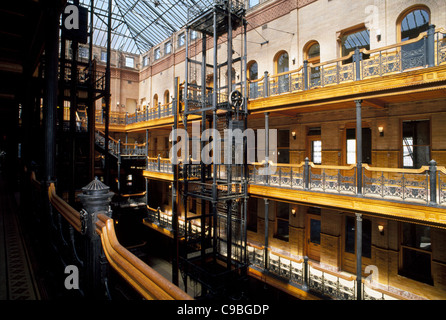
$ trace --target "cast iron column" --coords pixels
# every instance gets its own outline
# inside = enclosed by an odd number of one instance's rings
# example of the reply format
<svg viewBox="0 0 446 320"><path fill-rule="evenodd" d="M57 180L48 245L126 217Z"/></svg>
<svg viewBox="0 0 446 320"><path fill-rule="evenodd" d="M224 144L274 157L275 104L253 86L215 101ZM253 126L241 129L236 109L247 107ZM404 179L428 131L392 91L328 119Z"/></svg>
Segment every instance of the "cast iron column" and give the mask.
<svg viewBox="0 0 446 320"><path fill-rule="evenodd" d="M362 300L362 214L358 213L356 213L356 270L357 292L357 300Z"/></svg>
<svg viewBox="0 0 446 320"><path fill-rule="evenodd" d="M264 212L265 230L264 241L265 243L264 248L265 246L264 253L264 269L267 270L268 268L268 264L269 264L268 260L269 255L268 252L269 240L268 242L269 228L269 200L265 198L264 200L265 204Z"/></svg>
<svg viewBox="0 0 446 320"><path fill-rule="evenodd" d="M48 183L55 180L55 175L56 138L57 106L58 98L57 94L58 80L59 44L59 14L56 8L48 8L49 15L48 16L46 30L45 59L45 75L44 79L45 83L45 102L43 107L44 123L44 180Z"/></svg>
<svg viewBox="0 0 446 320"><path fill-rule="evenodd" d="M363 162L362 155L362 100L357 100L355 101L356 105L356 149L357 171L357 193L358 195L362 195L362 160Z"/></svg>

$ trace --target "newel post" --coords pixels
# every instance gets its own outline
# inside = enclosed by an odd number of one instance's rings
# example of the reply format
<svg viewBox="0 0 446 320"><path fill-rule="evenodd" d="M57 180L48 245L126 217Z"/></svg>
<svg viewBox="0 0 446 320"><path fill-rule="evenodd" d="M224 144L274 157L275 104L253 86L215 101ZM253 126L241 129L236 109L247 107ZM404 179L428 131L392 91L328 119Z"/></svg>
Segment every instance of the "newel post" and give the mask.
<svg viewBox="0 0 446 320"><path fill-rule="evenodd" d="M110 205L114 193L110 191L110 188L96 178L86 186L82 188L82 193L78 196L83 206L81 211L82 217L82 233L86 236L84 273L85 283L85 292L87 297L96 298L100 299L104 298L104 287L106 279L106 259L102 249L101 238L96 232L96 228L95 224L98 220L97 216L101 213L111 217L112 212Z"/></svg>

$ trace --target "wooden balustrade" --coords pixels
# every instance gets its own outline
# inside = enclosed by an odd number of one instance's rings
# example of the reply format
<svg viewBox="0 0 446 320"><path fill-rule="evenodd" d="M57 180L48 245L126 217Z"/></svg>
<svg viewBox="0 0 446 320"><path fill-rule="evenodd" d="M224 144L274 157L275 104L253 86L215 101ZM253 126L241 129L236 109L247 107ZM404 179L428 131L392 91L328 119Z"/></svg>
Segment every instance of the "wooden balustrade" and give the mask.
<svg viewBox="0 0 446 320"><path fill-rule="evenodd" d="M115 233L113 219L110 218L103 214L99 214L96 224L96 233L100 236L104 251L108 261L118 273L134 287L145 299L152 300L192 300L192 297L170 282L122 246L118 241Z"/></svg>

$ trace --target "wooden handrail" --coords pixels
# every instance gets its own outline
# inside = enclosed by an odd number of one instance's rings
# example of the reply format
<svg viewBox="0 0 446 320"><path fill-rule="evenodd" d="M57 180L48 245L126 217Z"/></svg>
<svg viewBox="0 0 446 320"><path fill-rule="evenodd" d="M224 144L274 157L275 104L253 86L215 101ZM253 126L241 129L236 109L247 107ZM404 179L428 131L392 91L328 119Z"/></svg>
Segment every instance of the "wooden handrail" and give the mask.
<svg viewBox="0 0 446 320"><path fill-rule="evenodd" d="M265 76L262 76L261 78L253 80L248 80L249 83L256 83L261 81L264 80Z"/></svg>
<svg viewBox="0 0 446 320"><path fill-rule="evenodd" d="M322 272L327 273L334 276L341 278L348 281L352 281L356 280L357 277L353 275L349 276L345 275L319 267L318 265L310 261L307 263L312 267Z"/></svg>
<svg viewBox="0 0 446 320"><path fill-rule="evenodd" d="M300 66L299 68L292 70L283 72L278 74L272 75L271 74L270 78L274 78L282 76L288 75L299 72L300 71L303 69L303 66Z"/></svg>
<svg viewBox="0 0 446 320"><path fill-rule="evenodd" d="M152 160L157 161L158 159L158 157L147 157L148 160ZM171 161L171 159L169 158L160 158L159 157L160 161Z"/></svg>
<svg viewBox="0 0 446 320"><path fill-rule="evenodd" d="M422 173L426 171L429 171L429 166L423 166L419 169L413 169L395 168L391 168L375 167L371 167L367 164L363 164L363 166L366 170L370 171L381 172L402 173L408 173L417 174Z"/></svg>
<svg viewBox="0 0 446 320"><path fill-rule="evenodd" d="M56 194L55 184L52 182L48 188L48 195L50 203L54 206L63 217L74 227L76 231L81 232L81 224L80 213L72 207Z"/></svg>
<svg viewBox="0 0 446 320"><path fill-rule="evenodd" d="M300 263L304 262L304 259L300 259L298 260L280 253L274 251L272 247L271 249L269 246L268 251L273 255L289 260L296 263Z"/></svg>
<svg viewBox="0 0 446 320"><path fill-rule="evenodd" d="M442 166L441 167L437 167L437 170L443 173L444 174L446 174L446 167Z"/></svg>
<svg viewBox="0 0 446 320"><path fill-rule="evenodd" d="M109 262L117 272L135 288L145 299L154 300L193 300L193 298L169 281L130 252L118 242L114 228L114 224L112 219L103 214L98 214L98 220L96 223L96 233L100 235L105 254Z"/></svg>

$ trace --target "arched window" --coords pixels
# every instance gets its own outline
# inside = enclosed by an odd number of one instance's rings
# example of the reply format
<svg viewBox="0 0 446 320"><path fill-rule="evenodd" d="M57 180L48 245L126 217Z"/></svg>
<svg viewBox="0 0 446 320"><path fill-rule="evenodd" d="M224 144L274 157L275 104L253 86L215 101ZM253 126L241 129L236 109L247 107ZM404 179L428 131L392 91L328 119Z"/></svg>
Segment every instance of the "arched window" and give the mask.
<svg viewBox="0 0 446 320"><path fill-rule="evenodd" d="M164 104L166 104L166 105L170 103L169 89L168 91L167 89L164 93Z"/></svg>
<svg viewBox="0 0 446 320"><path fill-rule="evenodd" d="M276 74L280 74L289 71L289 57L287 52L285 51L280 51L280 52L276 54L274 61L275 61L275 72ZM290 79L289 74L285 74L277 77L277 92L275 86L272 88L270 93L272 94L288 92L290 91Z"/></svg>
<svg viewBox="0 0 446 320"><path fill-rule="evenodd" d="M158 96L156 93L153 98L153 106L151 107L156 108L158 105Z"/></svg>
<svg viewBox="0 0 446 320"><path fill-rule="evenodd" d="M420 33L427 31L430 23L430 11L427 7L423 6L415 6L404 11L400 16L397 21L398 40L399 42L408 40L413 39L418 37Z"/></svg>
<svg viewBox="0 0 446 320"><path fill-rule="evenodd" d="M308 60L308 63L312 63L315 64L320 63L320 46L318 42L316 41L310 41L304 48L304 60Z"/></svg>
<svg viewBox="0 0 446 320"><path fill-rule="evenodd" d="M277 54L276 53L275 62L275 73L277 74L289 71L289 57L287 52L286 51L282 51Z"/></svg>
<svg viewBox="0 0 446 320"><path fill-rule="evenodd" d="M258 65L256 61L250 61L247 68L248 70L248 75L247 73L248 80L257 80L258 78Z"/></svg>
<svg viewBox="0 0 446 320"><path fill-rule="evenodd" d="M397 20L397 36L399 42L417 38L422 33L428 30L430 23L430 12L428 8L424 6L414 6L404 11ZM419 41L405 45L401 47L401 69L405 70L423 66L425 62L426 58L425 54L426 50L425 46L426 46L424 39L420 39Z"/></svg>
<svg viewBox="0 0 446 320"><path fill-rule="evenodd" d="M320 62L320 46L318 42L316 41L310 41L304 48L304 60L307 60L309 64L313 64L313 65L321 63ZM309 69L310 75L310 87L315 87L320 86L321 83L320 78L320 68L318 67L311 67L310 71Z"/></svg>
<svg viewBox="0 0 446 320"><path fill-rule="evenodd" d="M247 65L247 79L251 81L259 79L258 78L258 66L257 62L253 60L254 61L250 61ZM249 82L249 96L251 99L255 99L259 97L258 84L258 82Z"/></svg>

